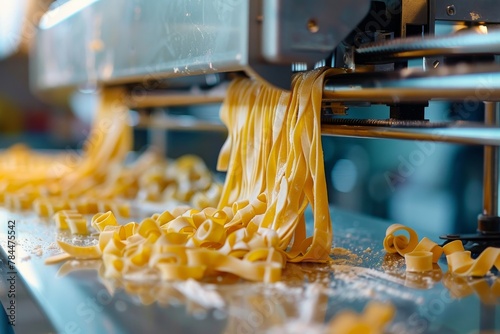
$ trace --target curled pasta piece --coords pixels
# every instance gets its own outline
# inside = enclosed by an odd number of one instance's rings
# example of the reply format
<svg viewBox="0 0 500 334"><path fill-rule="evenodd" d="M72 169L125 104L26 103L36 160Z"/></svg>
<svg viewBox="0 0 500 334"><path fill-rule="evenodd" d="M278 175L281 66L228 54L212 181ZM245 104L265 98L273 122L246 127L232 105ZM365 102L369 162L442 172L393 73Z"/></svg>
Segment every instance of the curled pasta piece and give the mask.
<svg viewBox="0 0 500 334"><path fill-rule="evenodd" d="M239 259L229 255L225 255L213 250L201 249L191 249L187 250L188 260L188 264L195 267L200 266L206 266L214 270L223 272L232 273L249 280L255 281L274 282L279 281L281 277L282 261L281 255L277 251L270 249L256 250L247 254L244 259Z"/></svg>
<svg viewBox="0 0 500 334"><path fill-rule="evenodd" d="M423 238L420 243L416 244L418 237L415 232L411 229L398 224L393 224L387 229L386 236L384 240L384 248L389 252L397 252L402 255L404 254L406 261L407 271L421 271L432 270L432 262L436 263L443 252L446 256L449 271L455 275L481 277L486 275L493 267L500 268L500 248L490 247L486 248L476 259L473 259L470 251L465 251L462 242L458 240L453 241L441 247L427 238ZM405 236L397 235L393 234L399 230L403 230L409 233L410 239ZM429 255L431 262L429 264Z"/></svg>
<svg viewBox="0 0 500 334"><path fill-rule="evenodd" d="M100 250L99 245L85 246L79 246L71 244L58 240L57 242L60 248L67 253L73 257L79 259L93 259L100 258L102 254Z"/></svg>
<svg viewBox="0 0 500 334"><path fill-rule="evenodd" d="M160 227L167 223L168 223L174 219L175 218L169 211L165 211L162 213L157 215L153 215L152 218L156 220L156 221Z"/></svg>
<svg viewBox="0 0 500 334"><path fill-rule="evenodd" d="M102 232L106 226L115 226L119 225L115 217L111 211L109 211L105 213L98 213L93 216L91 222L92 225L97 231Z"/></svg>
<svg viewBox="0 0 500 334"><path fill-rule="evenodd" d="M215 248L219 248L224 242L226 238L226 232L223 225L216 223L209 219L203 222L197 230L195 234L192 239L195 245L199 247Z"/></svg>
<svg viewBox="0 0 500 334"><path fill-rule="evenodd" d="M56 224L56 227L61 230L66 230L69 228L67 222L67 216L70 212L64 211L59 211L54 215L54 219ZM74 211L72 213L76 213L78 212Z"/></svg>
<svg viewBox="0 0 500 334"><path fill-rule="evenodd" d="M143 236L145 238L152 234L156 235L157 237L161 235L161 231L159 227L156 222L153 219L149 218L145 218L139 225L138 231L137 231L139 235Z"/></svg>
<svg viewBox="0 0 500 334"><path fill-rule="evenodd" d="M428 251L432 253L432 261L433 263L437 263L443 252L443 248L436 243L426 237L425 237L420 240L420 241L415 248L414 251Z"/></svg>
<svg viewBox="0 0 500 334"><path fill-rule="evenodd" d="M113 234L112 235L107 241L106 239L108 238L105 233L101 233L99 241L99 247L101 250L103 254L112 254L118 256L122 256L124 252L126 244L118 237L117 238L116 232L109 232ZM105 236L102 240L101 237L104 234Z"/></svg>
<svg viewBox="0 0 500 334"><path fill-rule="evenodd" d="M87 220L81 214L76 211L72 210L65 210L57 212L54 216L56 223L57 227L62 230L69 228L72 234L76 234L85 235L89 234L87 227Z"/></svg>
<svg viewBox="0 0 500 334"><path fill-rule="evenodd" d="M422 272L429 271L433 269L433 253L429 251L413 251L404 255L406 264L406 271L413 272Z"/></svg>
<svg viewBox="0 0 500 334"><path fill-rule="evenodd" d="M443 246L443 251L446 256L456 252L462 252L466 249L464 249L462 241L458 240L453 240L455 241L450 242Z"/></svg>
<svg viewBox="0 0 500 334"><path fill-rule="evenodd" d="M425 237L418 243L418 236L414 230L403 225L399 224L393 224L387 229L385 238L383 244L386 251L390 253L397 253L405 257L406 267L406 271L411 272L423 272L433 270L433 263L437 263L443 252L443 249L436 243ZM408 237L400 234L396 236L395 232L403 231L408 233Z"/></svg>
<svg viewBox="0 0 500 334"><path fill-rule="evenodd" d="M386 232L386 236L383 242L384 249L390 253L397 253L401 255L411 252L414 250L418 243L418 237L414 230L403 225L399 224L394 224L388 227ZM409 237L403 235L396 235L395 233L401 231L407 232Z"/></svg>
<svg viewBox="0 0 500 334"><path fill-rule="evenodd" d="M489 247L482 251L480 255L476 259L472 259L470 252L465 250L456 243L450 246L448 245L444 246L446 256L449 266L451 272L456 275L481 277L486 275L493 267L500 268L500 248Z"/></svg>
<svg viewBox="0 0 500 334"><path fill-rule="evenodd" d="M71 259L72 256L68 253L64 252L64 253L57 254L49 257L45 259L44 263L48 265L53 264L54 264L65 261Z"/></svg>
<svg viewBox="0 0 500 334"><path fill-rule="evenodd" d="M223 189L210 186L208 174L200 167L199 160L188 157L177 162L180 169L168 168L166 172L158 168L142 174L138 182L146 199L170 196L175 199L188 200L193 197L193 189L188 184L208 195L211 191L220 195L220 200L215 208L178 207L147 219L125 231L118 224L113 213L96 214L92 219L92 225L100 234L97 250L105 255L105 266L111 266L106 272L111 276L158 271L163 279L198 279L227 272L249 280L272 282L280 279L282 269L286 261L293 262L306 261L323 262L328 260L333 236L326 187L321 140L321 105L324 77L343 71L323 68L306 73L297 74L294 78L291 92L280 91L259 82L246 79L235 80L228 89L228 96L221 109L221 118L229 130L228 138L222 149L218 165L228 171ZM98 156L115 155L113 149L121 151L122 146L115 146L98 137L92 137L99 145L90 145L84 150L94 158L64 183L65 189L71 189L75 197L85 193L110 197L113 192L107 187L95 189L93 175L106 166ZM304 213L308 206L312 209L314 224L311 235L307 235ZM127 188L128 183L116 173L108 173L113 180L122 190ZM119 131L111 131L113 143L128 142L128 137L119 135ZM105 210L110 209L99 202L91 204ZM173 182L177 174L182 183Z"/></svg>
<svg viewBox="0 0 500 334"><path fill-rule="evenodd" d="M33 207L35 212L39 215L43 217L49 217L62 210L69 210L70 208L68 201L60 198L41 197L33 201Z"/></svg>
<svg viewBox="0 0 500 334"><path fill-rule="evenodd" d="M195 233L196 227L193 225L192 220L187 218L188 217L179 216L167 224L163 225L162 228L164 230L168 233L185 233L191 235Z"/></svg>

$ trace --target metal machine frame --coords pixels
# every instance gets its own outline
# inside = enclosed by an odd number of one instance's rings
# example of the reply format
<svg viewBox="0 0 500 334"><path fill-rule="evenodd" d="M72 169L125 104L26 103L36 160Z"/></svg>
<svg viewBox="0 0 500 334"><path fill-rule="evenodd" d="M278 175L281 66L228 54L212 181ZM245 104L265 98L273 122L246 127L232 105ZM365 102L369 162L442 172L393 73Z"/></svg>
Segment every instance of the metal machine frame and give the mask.
<svg viewBox="0 0 500 334"><path fill-rule="evenodd" d="M457 0L451 5L443 0L382 0L378 1L362 0L315 0L305 4L300 0L254 0L151 1L87 0L66 2L55 7L42 18L33 54L32 81L34 89L47 97L91 85L127 85L130 89L132 107L180 104L186 92L174 93L164 90L177 85L211 87L221 82L225 73L241 71L280 87L289 87L292 71L302 70L325 64L346 68L346 73L327 79L324 92L325 111L330 107L342 110L354 102L391 104L391 117L384 121L364 120L350 121L327 114L322 129L324 135L425 140L485 145L483 211L478 220L478 234L465 236L447 235L446 240L462 239L477 242L499 243L500 237L500 221L498 210L500 123L498 104L500 100L500 30L491 30L487 33L473 31L447 36L434 36L436 21L465 22L469 25L495 27L500 21L500 12L491 9L498 7L495 0L469 1ZM434 124L424 121L424 108L430 99L463 100L465 98L485 102L485 124L467 123ZM187 92L196 103L221 101L224 94L202 90L197 93ZM446 59L461 56L467 60L478 55L493 58L490 62L472 61L447 66ZM407 68L408 59L422 59L422 69Z"/></svg>

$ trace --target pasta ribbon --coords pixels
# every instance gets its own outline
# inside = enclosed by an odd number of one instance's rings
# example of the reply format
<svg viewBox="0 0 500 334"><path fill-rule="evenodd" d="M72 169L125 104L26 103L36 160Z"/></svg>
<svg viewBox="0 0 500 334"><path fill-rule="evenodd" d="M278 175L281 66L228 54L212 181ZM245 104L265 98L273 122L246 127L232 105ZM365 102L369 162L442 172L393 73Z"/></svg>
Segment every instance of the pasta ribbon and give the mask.
<svg viewBox="0 0 500 334"><path fill-rule="evenodd" d="M56 213L54 217L57 227L62 230L69 228L72 234L76 234L85 235L89 234L87 227L87 220L81 214L76 211L72 210L64 210Z"/></svg>
<svg viewBox="0 0 500 334"><path fill-rule="evenodd" d="M154 200L162 197L183 201L193 198L193 188L206 192L197 201L206 205L209 194L216 194L219 199L217 205L197 208L181 207L145 218L139 225L132 225L125 231L118 226L113 210L96 214L92 219L92 225L100 234L96 250L102 253L106 276L115 277L143 273L157 272L162 279L199 279L223 273L233 274L248 280L271 282L279 280L284 263L305 261L324 262L328 260L333 236L328 203L321 138L321 106L324 77L344 70L323 68L294 76L291 92L282 91L249 79L237 79L230 84L220 115L228 130L228 137L219 155L218 170L227 171L224 187L218 189L212 185L210 176L202 167L198 158L189 156L179 159L164 172L162 168L151 169L141 175L138 183L142 189L139 198ZM87 164L79 180L87 179L95 170L94 165L101 162L95 159L108 143L97 138L98 145L87 149L94 159ZM306 235L304 212L309 205L312 209L314 222L313 235ZM76 182L82 191L92 188L93 182ZM180 182L173 182L176 176Z"/></svg>
<svg viewBox="0 0 500 334"><path fill-rule="evenodd" d="M418 243L418 237L414 230L400 224L392 224L386 231L386 236L383 242L384 248L387 252L392 253L397 253L404 256L404 254L414 251ZM409 237L402 235L395 235L395 233L400 231L404 231L408 233Z"/></svg>
<svg viewBox="0 0 500 334"><path fill-rule="evenodd" d="M219 272L233 273L247 279L261 281L275 281L280 278L283 261L283 257L280 252L267 248L251 250L247 245L244 257L239 259L231 254L225 254L216 250L222 246L226 239L223 218L228 216L219 210L206 208L202 213L195 210L189 210L176 217L170 212L156 215L156 221L152 218L145 219L135 230L132 234L124 234L122 229L131 224L120 227L109 225L100 233L99 243L105 265L110 267L108 274L114 277L119 274L125 275L142 267L155 268L160 273L160 277L165 280L190 278L199 279L205 276ZM192 222L196 219L201 220L204 215L204 220L197 229ZM160 217L167 217L171 220L165 224ZM264 239L269 238L264 230ZM187 233L185 227L189 227ZM244 232L239 235L244 236ZM212 218L219 221L215 222Z"/></svg>
<svg viewBox="0 0 500 334"><path fill-rule="evenodd" d="M494 267L500 270L500 248L488 247L474 260L471 256L471 252L465 250L461 241L457 240L451 242L442 247L425 237L417 244L418 237L414 230L399 224L393 224L387 229L385 238L383 244L386 251L390 253L398 253L405 256L407 271L427 271L432 270L432 263L437 263L443 252L446 256L449 271L455 275L480 277L484 276ZM409 239L403 235L395 235L394 233L403 230L409 234Z"/></svg>
<svg viewBox="0 0 500 334"><path fill-rule="evenodd" d="M415 248L414 251L427 251L432 253L432 261L433 263L437 263L443 252L443 249L436 243L432 241L426 237L425 237L420 240L420 241Z"/></svg>
<svg viewBox="0 0 500 334"><path fill-rule="evenodd" d="M118 226L118 223L115 217L112 213L113 212L109 211L105 213L98 213L94 215L91 221L92 226L98 231L102 232L106 227L107 226Z"/></svg>
<svg viewBox="0 0 500 334"><path fill-rule="evenodd" d="M86 246L79 246L71 244L58 240L57 242L60 248L67 253L73 257L80 259L93 259L101 257L101 252L98 245Z"/></svg>
<svg viewBox="0 0 500 334"><path fill-rule="evenodd" d="M0 154L0 202L10 209L19 210L33 209L41 217L50 217L62 210L75 210L83 214L93 214L109 211L122 217L130 217L130 201L145 201L164 202L173 200L187 202L199 208L217 205L222 191L221 185L215 182L209 170L200 158L192 155L181 157L173 162L169 162L158 153L151 149L142 154L133 164L125 164L125 159L132 146L132 133L123 89L114 87L103 89L100 98L100 102L91 132L85 142L82 154L70 151L63 154L53 155L40 154L21 145L15 145Z"/></svg>
<svg viewBox="0 0 500 334"><path fill-rule="evenodd" d="M221 110L221 118L228 128L229 134L219 156L218 170L227 170L226 180L218 207L232 206L236 217L227 225L229 231L244 228L252 221L258 226L275 230L279 239L278 247L291 262L308 261L324 261L328 259L332 238L331 224L326 189L321 142L320 113L324 76L336 74L343 70L333 69L320 69L296 75L293 79L291 93L279 91L256 82L240 79L232 83L226 100ZM304 211L308 204L312 207L315 225L312 237L306 237Z"/></svg>
<svg viewBox="0 0 500 334"><path fill-rule="evenodd" d="M470 251L465 251L461 242L458 240L448 244L443 247L448 263L450 271L455 275L480 277L484 276L494 267L500 270L500 248L489 247L483 250L479 256L475 259L472 259Z"/></svg>
<svg viewBox="0 0 500 334"><path fill-rule="evenodd" d="M417 233L412 229L400 224L393 224L386 229L386 236L383 242L384 249L390 253L397 253L405 257L406 265L406 271L413 272L423 272L433 270L433 263L437 263L443 252L442 248L434 242L425 237L419 242ZM396 233L401 231L407 232L408 236Z"/></svg>
<svg viewBox="0 0 500 334"><path fill-rule="evenodd" d="M433 253L429 251L414 251L407 253L404 255L406 263L406 271L415 272L420 272L431 271L433 268L432 261Z"/></svg>

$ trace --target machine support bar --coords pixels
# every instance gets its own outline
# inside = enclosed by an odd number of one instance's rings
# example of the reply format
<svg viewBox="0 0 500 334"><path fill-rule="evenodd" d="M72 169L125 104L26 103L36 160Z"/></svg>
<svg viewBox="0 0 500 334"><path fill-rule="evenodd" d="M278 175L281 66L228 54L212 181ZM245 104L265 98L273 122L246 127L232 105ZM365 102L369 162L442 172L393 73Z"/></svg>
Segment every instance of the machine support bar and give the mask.
<svg viewBox="0 0 500 334"><path fill-rule="evenodd" d="M484 164L483 187L483 212L478 218L478 232L485 234L496 233L500 233L500 217L498 217L498 205L499 159L499 146L484 146ZM500 125L500 119L498 113L498 103L494 102L485 102L485 125L496 126Z"/></svg>

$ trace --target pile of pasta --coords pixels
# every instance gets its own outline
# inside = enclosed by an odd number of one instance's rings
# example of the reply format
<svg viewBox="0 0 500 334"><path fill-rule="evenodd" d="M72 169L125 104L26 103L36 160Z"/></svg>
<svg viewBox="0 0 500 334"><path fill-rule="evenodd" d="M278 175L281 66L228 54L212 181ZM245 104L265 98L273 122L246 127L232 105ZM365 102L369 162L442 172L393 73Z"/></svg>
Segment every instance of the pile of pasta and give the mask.
<svg viewBox="0 0 500 334"><path fill-rule="evenodd" d="M41 153L30 150L26 145L20 144L16 144L0 153L0 202L5 204L11 208L18 209L24 209L29 207L32 203L34 189L41 189L37 192L43 192L42 188L46 185L47 181L52 181L58 179L59 175L71 168L66 166L64 162L72 158L69 154L62 153L56 154Z"/></svg>
<svg viewBox="0 0 500 334"><path fill-rule="evenodd" d="M199 157L192 155L186 155L172 162L168 161L152 149L142 153L134 163L128 165L123 162L131 149L132 135L128 120L128 109L119 101L123 101L123 92L119 89L107 89L103 92L97 116L90 135L86 142L81 155L69 150L58 154L44 154L30 150L26 146L16 145L0 154L0 203L11 209L20 210L32 209L42 217L49 217L61 210L75 210L83 214L111 211L119 216L130 217L130 201L164 203L175 201L190 204L197 208L217 205L222 189L221 184L215 182L210 171Z"/></svg>
<svg viewBox="0 0 500 334"><path fill-rule="evenodd" d="M291 92L279 90L250 79L237 79L231 83L221 110L221 118L230 133L219 155L218 169L227 173L218 205L199 210L185 207L165 211L137 222L120 225L112 212L98 213L91 220L91 228L96 238L95 244L88 246L73 245L60 240L59 245L70 256L78 258L103 258L106 277L137 277L157 272L163 280L200 279L216 275L231 274L253 281L275 282L280 279L282 269L287 262L311 261L320 262L328 261L332 240L332 233L324 170L321 140L320 117L324 77L339 72L333 69L320 69L310 72L298 74L293 79ZM62 211L57 216L60 228L69 228L74 233L89 233L76 227L85 225L84 217L75 212ZM308 205L312 209L314 220L313 234L307 237L304 213Z"/></svg>
<svg viewBox="0 0 500 334"><path fill-rule="evenodd" d="M437 263L443 252L446 256L449 271L453 274L459 276L464 276L481 277L487 275L490 270L494 267L500 270L500 248L490 247L486 248L476 259L473 259L470 251L465 250L461 241L457 240L451 242L442 247L425 237L419 241L417 235L414 230L403 225L399 224L393 224L387 229L385 238L383 244L386 251L390 253L397 253L405 257L407 271L422 272L428 271L433 269L433 263ZM405 232L408 236L400 233L396 234L398 232Z"/></svg>
<svg viewBox="0 0 500 334"><path fill-rule="evenodd" d="M182 203L200 209L210 206L216 206L219 201L222 190L222 184L215 181L212 173L201 158L195 155L184 155L172 161L168 161L155 154L158 160L154 163L145 163L145 168L138 173L134 185L134 193L133 197L141 203L148 202L163 204ZM99 210L104 213L107 210Z"/></svg>
<svg viewBox="0 0 500 334"><path fill-rule="evenodd" d="M65 206L60 204L61 200L75 202L75 207L85 211L82 198L87 193L105 182L111 170L123 162L131 147L132 135L128 122L127 110L122 104L115 104L123 97L122 89L110 89L103 92L101 102L96 119L81 155L69 151L59 155L46 155L41 162L40 155L29 150L16 148L6 151L2 161L16 169L22 167L24 160L26 166L20 174L2 172L2 181L4 186L3 203L10 208L23 209L35 208L39 213L43 215L51 211L55 212Z"/></svg>

